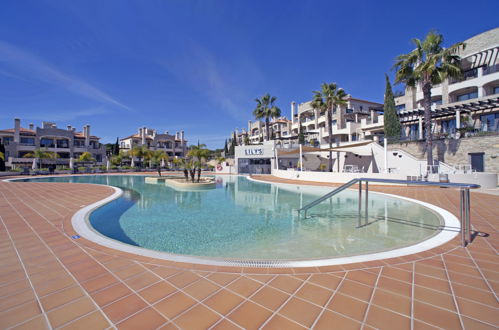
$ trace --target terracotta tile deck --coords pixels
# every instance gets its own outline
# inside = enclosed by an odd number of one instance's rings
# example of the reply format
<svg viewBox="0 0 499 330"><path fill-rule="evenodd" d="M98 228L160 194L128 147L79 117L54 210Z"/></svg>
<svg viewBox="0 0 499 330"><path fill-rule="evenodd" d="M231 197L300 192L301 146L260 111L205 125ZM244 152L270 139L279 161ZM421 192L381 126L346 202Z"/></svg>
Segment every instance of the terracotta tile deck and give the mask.
<svg viewBox="0 0 499 330"><path fill-rule="evenodd" d="M497 296L499 285L498 229L499 223L499 196L473 192L471 217L474 230L479 233L467 248L460 247L458 238L432 250L404 257L348 265L300 269L265 269L229 267L212 267L178 263L137 256L102 247L82 239L72 239L71 217L78 210L111 194L113 189L103 186L62 183L28 183L0 182L0 328L138 329L242 329L264 328L273 329L352 329L367 328L398 329L433 328L456 329L490 329L499 327L499 306ZM373 186L369 189L410 197L434 204L457 214L459 205L458 193L447 188ZM293 181L264 176L258 179L293 183Z"/></svg>

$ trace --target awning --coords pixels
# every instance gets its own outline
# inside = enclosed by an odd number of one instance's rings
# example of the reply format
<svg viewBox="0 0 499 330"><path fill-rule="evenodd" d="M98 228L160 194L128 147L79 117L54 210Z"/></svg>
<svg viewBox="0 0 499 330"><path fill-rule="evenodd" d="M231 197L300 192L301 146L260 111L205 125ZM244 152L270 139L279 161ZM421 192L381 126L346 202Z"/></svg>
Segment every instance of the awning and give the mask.
<svg viewBox="0 0 499 330"><path fill-rule="evenodd" d="M331 151L340 152L348 152L362 156L372 156L372 144L376 142L369 141L365 141L356 144L352 144L333 148L332 147Z"/></svg>
<svg viewBox="0 0 499 330"><path fill-rule="evenodd" d="M486 65L490 66L494 65L499 54L499 47L495 47L478 53L471 56L470 55L469 61L472 63L471 68L475 68Z"/></svg>
<svg viewBox="0 0 499 330"><path fill-rule="evenodd" d="M308 146L303 146L302 149L302 153L317 152L323 151L327 151L326 149L322 149ZM300 153L300 152L299 148L294 149L289 151L279 151L278 155L279 157L289 155L296 155Z"/></svg>

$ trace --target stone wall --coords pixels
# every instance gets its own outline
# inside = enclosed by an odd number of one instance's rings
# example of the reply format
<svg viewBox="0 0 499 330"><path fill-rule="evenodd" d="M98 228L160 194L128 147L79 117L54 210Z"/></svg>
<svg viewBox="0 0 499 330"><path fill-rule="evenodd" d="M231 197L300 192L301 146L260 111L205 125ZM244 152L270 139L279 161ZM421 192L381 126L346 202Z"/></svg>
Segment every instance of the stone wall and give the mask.
<svg viewBox="0 0 499 330"><path fill-rule="evenodd" d="M499 135L493 135L489 136L478 136L459 139L445 139L433 141L433 158L451 165L470 164L470 158L469 153L484 153L484 168L486 172L499 173ZM414 141L408 142L389 144L389 150L401 149L422 160L426 159L425 142Z"/></svg>

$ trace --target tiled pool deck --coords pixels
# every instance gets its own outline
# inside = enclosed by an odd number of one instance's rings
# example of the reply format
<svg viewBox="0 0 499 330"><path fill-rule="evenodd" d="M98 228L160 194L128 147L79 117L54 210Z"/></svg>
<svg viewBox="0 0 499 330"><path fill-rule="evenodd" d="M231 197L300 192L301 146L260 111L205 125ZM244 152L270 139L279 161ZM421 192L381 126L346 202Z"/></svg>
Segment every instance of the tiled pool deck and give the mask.
<svg viewBox="0 0 499 330"><path fill-rule="evenodd" d="M471 217L474 230L481 232L467 249L460 247L458 238L440 247L410 256L363 263L315 268L271 269L215 267L176 263L132 255L102 247L83 239L72 239L71 217L78 209L111 195L114 190L104 186L62 183L28 183L0 182L0 327L34 329L54 328L77 329L123 328L144 330L157 328L214 329L266 328L271 329L356 329L360 328L405 329L434 328L457 329L483 329L499 327L499 306L497 296L499 285L499 265L497 228L499 224L499 196L473 192ZM459 206L458 192L449 189L418 187L391 187L373 186L369 189L410 197L437 205L457 215ZM266 176L258 179L293 182Z"/></svg>

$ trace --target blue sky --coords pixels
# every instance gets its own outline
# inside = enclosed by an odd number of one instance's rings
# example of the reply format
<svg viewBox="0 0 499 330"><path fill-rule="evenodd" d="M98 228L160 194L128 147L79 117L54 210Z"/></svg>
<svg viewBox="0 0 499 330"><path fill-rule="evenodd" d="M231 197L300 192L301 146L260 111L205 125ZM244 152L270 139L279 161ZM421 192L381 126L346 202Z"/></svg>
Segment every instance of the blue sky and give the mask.
<svg viewBox="0 0 499 330"><path fill-rule="evenodd" d="M410 38L423 38L429 30L435 29L444 35L446 46L498 26L499 1L341 1L253 1L231 0L224 1L152 0L131 1L91 0L52 1L46 0L5 1L0 1L0 128L12 128L14 116L22 118L23 128L32 122L40 126L42 120L55 121L61 128L69 124L80 128L87 123L92 126L92 134L102 137L102 142L111 142L135 132L140 125L172 132L184 129L191 144L199 140L212 148L222 147L225 139L233 129L246 127L255 104L254 99L268 92L278 97L277 104L289 118L290 101L306 102L322 82L336 82L355 97L382 102L384 90L384 72L394 75L390 70L395 56L411 50Z"/></svg>

